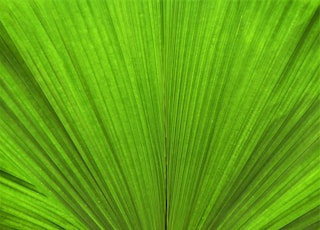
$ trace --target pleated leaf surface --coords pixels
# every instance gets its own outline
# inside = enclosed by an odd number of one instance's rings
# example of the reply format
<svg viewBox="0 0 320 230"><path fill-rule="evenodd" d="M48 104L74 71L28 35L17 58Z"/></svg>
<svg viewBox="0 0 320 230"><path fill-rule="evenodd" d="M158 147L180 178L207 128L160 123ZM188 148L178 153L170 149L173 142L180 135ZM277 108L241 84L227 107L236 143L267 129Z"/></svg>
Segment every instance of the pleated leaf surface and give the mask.
<svg viewBox="0 0 320 230"><path fill-rule="evenodd" d="M197 229L245 230L266 229L320 229L320 2L310 0L279 1L231 0L139 0L135 1L77 0L0 0L0 229L170 229L174 230Z"/></svg>

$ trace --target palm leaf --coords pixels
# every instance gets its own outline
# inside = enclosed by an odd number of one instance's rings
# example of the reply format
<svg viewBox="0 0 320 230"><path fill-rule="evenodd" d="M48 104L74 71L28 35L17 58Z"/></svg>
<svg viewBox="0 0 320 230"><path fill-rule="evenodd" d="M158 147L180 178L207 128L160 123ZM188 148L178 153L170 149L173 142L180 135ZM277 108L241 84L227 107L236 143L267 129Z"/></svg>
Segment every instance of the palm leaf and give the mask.
<svg viewBox="0 0 320 230"><path fill-rule="evenodd" d="M319 116L320 36L319 1L255 1L251 0L231 1L126 1L28 0L23 2L15 0L0 0L0 229L281 229L316 229L320 227Z"/></svg>

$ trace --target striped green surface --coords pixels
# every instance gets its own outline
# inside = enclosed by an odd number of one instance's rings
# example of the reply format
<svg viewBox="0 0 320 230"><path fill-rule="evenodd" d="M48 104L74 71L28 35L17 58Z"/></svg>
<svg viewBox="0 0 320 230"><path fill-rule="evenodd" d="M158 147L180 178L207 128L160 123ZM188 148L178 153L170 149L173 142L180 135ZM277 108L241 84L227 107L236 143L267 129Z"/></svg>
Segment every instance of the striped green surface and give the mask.
<svg viewBox="0 0 320 230"><path fill-rule="evenodd" d="M309 0L280 1L230 0L135 0L0 0L0 229L117 229L152 230L219 229L223 230L290 229L320 229L320 2Z"/></svg>

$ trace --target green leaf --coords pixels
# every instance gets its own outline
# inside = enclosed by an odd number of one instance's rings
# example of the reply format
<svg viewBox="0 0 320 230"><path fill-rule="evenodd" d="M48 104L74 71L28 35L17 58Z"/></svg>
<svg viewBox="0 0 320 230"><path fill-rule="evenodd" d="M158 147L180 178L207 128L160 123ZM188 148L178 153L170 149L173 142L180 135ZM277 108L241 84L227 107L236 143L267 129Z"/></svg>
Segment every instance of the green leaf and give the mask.
<svg viewBox="0 0 320 230"><path fill-rule="evenodd" d="M0 0L0 229L197 229L320 229L320 108L320 1L269 0L265 1L243 0L234 1L166 0L109 1L103 0Z"/></svg>

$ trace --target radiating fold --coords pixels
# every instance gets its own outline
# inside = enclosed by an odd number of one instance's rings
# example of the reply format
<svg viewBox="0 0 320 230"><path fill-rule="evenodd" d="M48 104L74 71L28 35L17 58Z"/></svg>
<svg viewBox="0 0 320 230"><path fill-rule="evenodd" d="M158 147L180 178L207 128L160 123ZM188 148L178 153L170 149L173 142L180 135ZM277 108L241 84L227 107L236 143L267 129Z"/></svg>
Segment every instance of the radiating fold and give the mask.
<svg viewBox="0 0 320 230"><path fill-rule="evenodd" d="M139 0L133 1L79 0L0 0L0 229L170 229L174 230L197 229L315 229L319 227L320 186L319 156L320 60L320 22L318 1L234 0L203 1L197 0Z"/></svg>
<svg viewBox="0 0 320 230"><path fill-rule="evenodd" d="M6 162L6 169L20 168L16 175L29 175L26 180L34 185L40 191L51 196L87 229L148 229L163 228L165 218L163 116L163 95L161 73L160 32L157 28L160 24L159 2L149 2L146 6L143 2L71 1L26 1L23 5L18 1L2 1L1 18L1 45L3 52L1 52L1 159Z"/></svg>

